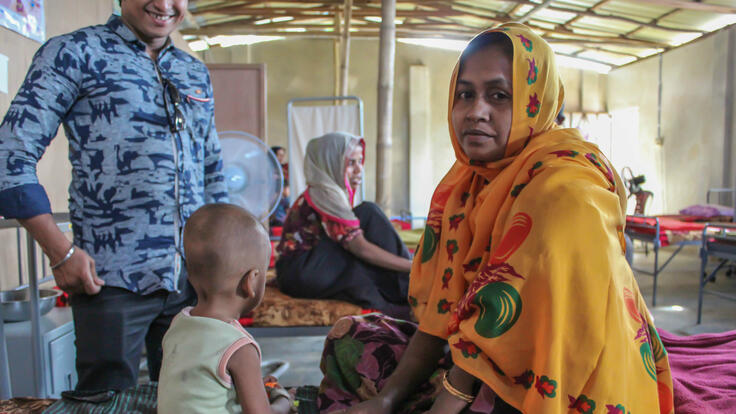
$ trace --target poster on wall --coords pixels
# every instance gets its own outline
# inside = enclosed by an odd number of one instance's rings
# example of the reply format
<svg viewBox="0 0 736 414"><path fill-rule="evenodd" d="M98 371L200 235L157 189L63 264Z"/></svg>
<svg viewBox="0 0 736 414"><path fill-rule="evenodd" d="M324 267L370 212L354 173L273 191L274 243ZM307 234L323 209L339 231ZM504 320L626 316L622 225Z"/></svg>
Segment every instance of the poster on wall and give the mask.
<svg viewBox="0 0 736 414"><path fill-rule="evenodd" d="M17 32L27 37L42 43L46 40L45 29L45 22L43 0L0 0L0 25Z"/></svg>

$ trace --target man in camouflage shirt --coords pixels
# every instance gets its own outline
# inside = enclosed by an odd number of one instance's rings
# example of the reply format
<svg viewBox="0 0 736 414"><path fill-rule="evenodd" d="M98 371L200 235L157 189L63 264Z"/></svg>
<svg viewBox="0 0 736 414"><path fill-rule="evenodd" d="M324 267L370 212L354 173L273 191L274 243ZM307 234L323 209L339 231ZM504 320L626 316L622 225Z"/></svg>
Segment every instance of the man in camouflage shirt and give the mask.
<svg viewBox="0 0 736 414"><path fill-rule="evenodd" d="M89 27L50 39L37 52L26 77L0 127L0 216L19 219L41 246L50 261L57 284L70 294L77 341L78 390L123 389L136 384L142 345L146 344L151 380L157 380L161 357L161 340L173 316L195 298L186 278L181 253L181 231L188 216L204 203L226 201L227 196L214 117L213 93L207 68L201 62L173 46L169 36L182 20L188 5L188 0L121 0L121 16L112 16L106 24ZM69 141L69 157L72 167L69 204L74 240L72 245L53 223L49 200L36 175L36 165L62 123Z"/></svg>

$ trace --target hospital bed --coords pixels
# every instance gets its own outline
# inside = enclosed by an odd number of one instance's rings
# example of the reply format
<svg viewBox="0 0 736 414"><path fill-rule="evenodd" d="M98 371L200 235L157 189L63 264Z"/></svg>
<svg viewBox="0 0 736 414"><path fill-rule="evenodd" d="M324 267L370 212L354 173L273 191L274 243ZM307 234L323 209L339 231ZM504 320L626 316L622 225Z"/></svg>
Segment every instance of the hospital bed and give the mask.
<svg viewBox="0 0 736 414"><path fill-rule="evenodd" d="M632 269L643 274L653 276L652 306L656 306L657 281L659 275L667 266L682 250L685 246L701 244L701 235L705 224L691 221L692 217L671 215L665 216L630 215L626 217L626 225L625 232L630 238L652 246L654 257L654 263L652 271L632 266ZM660 266L659 249L668 246L676 246L675 250Z"/></svg>
<svg viewBox="0 0 736 414"><path fill-rule="evenodd" d="M702 241L700 253L701 259L701 268L699 286L699 295L698 304L697 323L701 324L703 298L705 293L720 297L732 301L736 301L736 295L729 294L713 290L706 289L707 283L715 281L716 274L726 266L733 266L736 261L736 224L724 223L707 223L702 230ZM710 257L718 261L714 269L708 273L707 268L708 264Z"/></svg>
<svg viewBox="0 0 736 414"><path fill-rule="evenodd" d="M707 222L720 221L734 221L736 210L732 216L706 217L687 215L660 215L656 216L637 214L627 216L625 232L633 240L637 240L644 243L648 255L648 248L651 244L654 255L653 270L632 267L632 269L643 274L653 276L652 306L656 306L656 297L658 276L666 267L682 250L685 246L700 245L704 243L703 236ZM733 189L723 188L710 188L706 194L706 204L710 204L712 196L731 193L731 205L736 205L736 193ZM660 249L668 246L677 247L661 266L659 255Z"/></svg>

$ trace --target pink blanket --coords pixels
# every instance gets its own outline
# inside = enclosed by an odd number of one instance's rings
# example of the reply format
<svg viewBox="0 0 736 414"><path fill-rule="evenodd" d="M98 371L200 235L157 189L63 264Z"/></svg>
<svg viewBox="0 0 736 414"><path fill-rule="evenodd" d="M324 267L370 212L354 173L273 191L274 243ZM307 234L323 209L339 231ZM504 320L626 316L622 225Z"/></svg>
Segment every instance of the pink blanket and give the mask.
<svg viewBox="0 0 736 414"><path fill-rule="evenodd" d="M658 329L660 336L667 351L672 371L674 385L674 405L676 414L697 414L736 413L736 331L732 331L714 334L705 334L683 337L677 336L663 330Z"/></svg>

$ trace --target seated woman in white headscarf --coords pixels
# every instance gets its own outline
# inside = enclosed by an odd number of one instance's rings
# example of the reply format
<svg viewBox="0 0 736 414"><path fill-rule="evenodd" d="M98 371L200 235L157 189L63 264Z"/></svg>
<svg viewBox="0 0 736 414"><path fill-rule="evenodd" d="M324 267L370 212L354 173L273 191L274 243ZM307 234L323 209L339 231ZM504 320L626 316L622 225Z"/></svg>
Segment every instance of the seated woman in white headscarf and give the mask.
<svg viewBox="0 0 736 414"><path fill-rule="evenodd" d="M409 274L411 262L409 253L388 219L376 204L365 201L353 209L355 192L362 182L365 146L363 139L344 133L329 133L308 142L304 163L307 190L301 194L289 210L285 221L281 241L277 247L279 258L276 264L278 285L283 292L294 297L343 300L393 316L409 318L409 306L407 301Z"/></svg>

